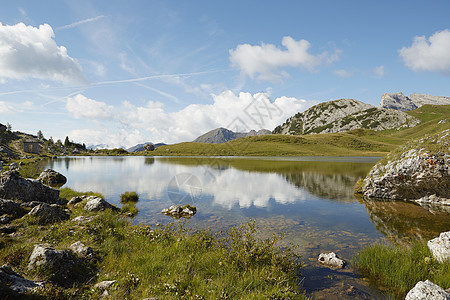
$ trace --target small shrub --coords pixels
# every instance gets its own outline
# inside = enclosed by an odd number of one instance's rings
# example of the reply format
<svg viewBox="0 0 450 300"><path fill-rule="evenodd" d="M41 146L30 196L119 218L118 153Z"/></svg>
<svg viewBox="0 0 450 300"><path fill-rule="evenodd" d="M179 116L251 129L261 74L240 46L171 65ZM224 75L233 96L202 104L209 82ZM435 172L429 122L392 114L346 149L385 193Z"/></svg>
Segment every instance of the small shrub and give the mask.
<svg viewBox="0 0 450 300"><path fill-rule="evenodd" d="M125 192L120 196L121 202L125 203L128 202L137 202L139 199L139 197L137 193L135 192Z"/></svg>

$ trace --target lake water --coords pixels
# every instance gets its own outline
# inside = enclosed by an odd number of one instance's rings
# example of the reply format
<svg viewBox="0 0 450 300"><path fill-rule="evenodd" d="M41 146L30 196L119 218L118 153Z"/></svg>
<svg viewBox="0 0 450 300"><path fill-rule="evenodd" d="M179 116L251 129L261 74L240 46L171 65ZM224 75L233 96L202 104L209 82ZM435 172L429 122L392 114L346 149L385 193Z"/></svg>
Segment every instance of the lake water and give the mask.
<svg viewBox="0 0 450 300"><path fill-rule="evenodd" d="M413 203L370 201L354 198L353 187L356 181L365 176L379 158L373 157L251 157L65 157L48 161L45 167L53 169L65 175L68 179L66 186L79 191L94 191L102 193L109 202L120 206L119 196L126 191L135 191L139 194L138 213L133 222L152 225L173 222L173 218L160 214L161 210L175 204L190 204L197 207L197 214L189 220L188 227L209 228L213 231L225 230L235 225L254 220L259 227L261 237L268 237L274 233L283 233L285 237L282 242L297 245L305 263L303 285L310 295L319 299L366 298L384 298L385 295L358 276L350 265L344 270L332 270L321 266L316 262L320 252L333 251L349 261L358 250L365 246L378 241L396 243L406 243L411 239L429 239L450 228L450 214L434 210L427 210Z"/></svg>

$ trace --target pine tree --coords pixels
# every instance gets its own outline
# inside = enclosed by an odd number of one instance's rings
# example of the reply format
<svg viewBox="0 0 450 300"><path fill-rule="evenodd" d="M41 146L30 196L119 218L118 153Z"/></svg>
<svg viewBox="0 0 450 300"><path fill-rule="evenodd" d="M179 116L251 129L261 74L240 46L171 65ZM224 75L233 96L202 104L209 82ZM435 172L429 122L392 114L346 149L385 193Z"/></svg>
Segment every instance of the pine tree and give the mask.
<svg viewBox="0 0 450 300"><path fill-rule="evenodd" d="M70 147L70 143L69 138L67 135L64 142L64 146L66 147Z"/></svg>
<svg viewBox="0 0 450 300"><path fill-rule="evenodd" d="M41 130L40 129L37 133L37 137L39 140L43 140L44 138L43 134Z"/></svg>

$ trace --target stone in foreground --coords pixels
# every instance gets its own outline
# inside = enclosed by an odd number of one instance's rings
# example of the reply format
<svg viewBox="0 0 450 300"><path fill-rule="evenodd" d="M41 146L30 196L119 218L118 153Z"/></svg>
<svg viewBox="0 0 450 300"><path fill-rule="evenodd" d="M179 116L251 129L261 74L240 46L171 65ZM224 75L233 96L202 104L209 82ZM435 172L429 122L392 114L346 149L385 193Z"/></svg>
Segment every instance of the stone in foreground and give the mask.
<svg viewBox="0 0 450 300"><path fill-rule="evenodd" d="M88 197L87 198L87 202L85 205L85 210L90 211L96 211L108 209L117 210L119 209L102 198L94 196L90 196Z"/></svg>
<svg viewBox="0 0 450 300"><path fill-rule="evenodd" d="M60 186L64 185L67 181L66 177L60 173L51 169L47 169L42 172L41 173L37 179L39 181L44 184L51 186Z"/></svg>
<svg viewBox="0 0 450 300"><path fill-rule="evenodd" d="M444 232L440 234L440 236L429 241L428 242L427 244L435 259L441 263L446 262L444 261L450 260L450 231L446 232Z"/></svg>
<svg viewBox="0 0 450 300"><path fill-rule="evenodd" d="M40 221L47 223L45 224L69 219L69 212L68 210L64 210L59 207L56 205L51 205L44 203L43 203L34 207L28 214L28 215L37 217Z"/></svg>
<svg viewBox="0 0 450 300"><path fill-rule="evenodd" d="M9 293L15 296L18 294L24 294L32 291L41 286L43 286L43 282L37 282L23 278L21 275L16 272L8 265L0 266L0 294L5 293ZM6 286L8 290L6 291L2 291L2 286Z"/></svg>
<svg viewBox="0 0 450 300"><path fill-rule="evenodd" d="M321 253L318 258L318 261L322 264L337 268L342 268L345 266L346 262L338 257L334 252L329 252L331 253Z"/></svg>
<svg viewBox="0 0 450 300"><path fill-rule="evenodd" d="M429 300L431 299L436 300L450 300L450 294L440 287L432 282L428 280L424 281L426 282L420 281L415 285L413 289L410 290L406 296L405 300Z"/></svg>

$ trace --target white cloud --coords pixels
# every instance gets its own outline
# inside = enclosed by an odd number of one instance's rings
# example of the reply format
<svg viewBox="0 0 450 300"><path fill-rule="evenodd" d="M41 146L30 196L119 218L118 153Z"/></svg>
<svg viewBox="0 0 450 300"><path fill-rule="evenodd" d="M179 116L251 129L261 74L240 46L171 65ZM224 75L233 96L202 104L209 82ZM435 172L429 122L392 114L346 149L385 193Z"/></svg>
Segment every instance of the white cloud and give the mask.
<svg viewBox="0 0 450 300"><path fill-rule="evenodd" d="M351 77L354 73L353 71L343 70L345 69L338 69L340 70L335 70L334 73L339 76L343 78Z"/></svg>
<svg viewBox="0 0 450 300"><path fill-rule="evenodd" d="M291 36L285 36L282 40L282 45L287 49L281 49L272 44L263 44L259 45L241 44L229 51L230 56L230 60L233 66L241 70L243 74L248 75L251 79L255 78L263 80L280 80L281 78L289 76L288 73L280 68L285 67L300 67L313 72L319 64L330 63L338 59L340 51L338 49L333 55L325 52L315 55L309 53L310 43L306 40L295 41Z"/></svg>
<svg viewBox="0 0 450 300"><path fill-rule="evenodd" d="M82 118L95 120L98 119L108 119L113 117L113 107L108 105L105 103L90 99L81 94L77 94L76 96L67 99L66 106L66 110L70 113L76 118Z"/></svg>
<svg viewBox="0 0 450 300"><path fill-rule="evenodd" d="M21 107L25 109L29 109L33 108L34 104L32 101L28 101L28 100L24 102L23 102L21 106Z"/></svg>
<svg viewBox="0 0 450 300"><path fill-rule="evenodd" d="M446 73L450 73L450 29L444 29L446 30L436 32L427 39L425 36L416 36L413 41L412 45L409 47L404 47L398 51L406 66L414 71L433 71Z"/></svg>
<svg viewBox="0 0 450 300"><path fill-rule="evenodd" d="M40 25L39 27L27 26L23 23L19 23L15 25L4 25L0 22L0 78L19 79L31 78L46 79L68 83L83 83L85 80L77 61L68 55L67 50L64 46L58 46L54 39L54 33L52 28L49 24Z"/></svg>
<svg viewBox="0 0 450 300"><path fill-rule="evenodd" d="M234 131L242 131L257 130L265 128L271 130L282 123L289 117L300 111L303 111L315 103L290 97L279 97L272 102L266 93L251 94L242 92L237 95L231 91L227 90L217 95L212 95L213 104L192 104L178 111L168 112L162 103L150 101L144 106L137 106L127 101L123 102L121 107L117 107L117 112L113 113L109 108L104 115L110 116L114 114L117 128L106 128L101 130L75 131L69 134L75 140L89 144L107 144L113 147L124 146L128 147L142 142L157 142L174 143L193 140L200 135L218 127L224 127ZM89 99L81 95L72 98L69 110L76 116L80 117L79 115L86 111L99 111L98 107L107 107L105 103ZM76 102L74 98L83 100Z"/></svg>
<svg viewBox="0 0 450 300"><path fill-rule="evenodd" d="M6 114L13 113L17 112L16 109L7 103L3 101L0 101L0 113L4 113Z"/></svg>
<svg viewBox="0 0 450 300"><path fill-rule="evenodd" d="M383 65L379 65L381 66L377 66L374 70L374 74L378 77L384 77L385 73L385 66Z"/></svg>

